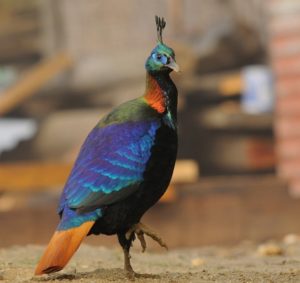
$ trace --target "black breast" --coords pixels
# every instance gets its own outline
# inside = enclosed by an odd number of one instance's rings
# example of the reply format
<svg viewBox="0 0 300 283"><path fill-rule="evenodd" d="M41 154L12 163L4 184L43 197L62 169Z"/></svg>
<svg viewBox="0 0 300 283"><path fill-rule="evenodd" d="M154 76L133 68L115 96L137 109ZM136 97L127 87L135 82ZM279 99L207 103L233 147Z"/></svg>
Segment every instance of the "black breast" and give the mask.
<svg viewBox="0 0 300 283"><path fill-rule="evenodd" d="M177 132L164 124L157 132L154 145L151 152L151 156L148 162L144 175L144 180L141 182L137 191L125 199L112 205L103 208L103 216L95 224L90 233L91 234L97 234L101 233L106 234L115 234L115 233L128 230L133 224L138 223L140 219L147 210L156 203L166 190L171 179L176 159L177 151Z"/></svg>

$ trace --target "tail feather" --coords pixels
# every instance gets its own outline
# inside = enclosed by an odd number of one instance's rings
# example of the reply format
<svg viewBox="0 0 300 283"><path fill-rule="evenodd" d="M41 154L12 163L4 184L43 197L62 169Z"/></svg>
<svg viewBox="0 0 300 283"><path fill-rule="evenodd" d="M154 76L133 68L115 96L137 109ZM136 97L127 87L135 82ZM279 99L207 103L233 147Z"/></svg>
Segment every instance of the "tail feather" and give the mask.
<svg viewBox="0 0 300 283"><path fill-rule="evenodd" d="M35 271L35 275L39 275L46 274L59 271L59 270L63 269L80 245L83 239L88 233L95 222L93 221L89 221L84 223L80 226L66 230L56 231L52 237L44 253L37 266Z"/></svg>

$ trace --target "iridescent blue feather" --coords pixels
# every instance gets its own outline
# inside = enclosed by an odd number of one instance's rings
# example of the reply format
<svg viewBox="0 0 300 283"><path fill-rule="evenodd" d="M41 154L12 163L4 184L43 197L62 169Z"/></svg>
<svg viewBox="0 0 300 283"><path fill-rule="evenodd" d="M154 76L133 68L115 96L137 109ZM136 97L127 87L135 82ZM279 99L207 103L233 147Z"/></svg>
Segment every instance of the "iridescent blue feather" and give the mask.
<svg viewBox="0 0 300 283"><path fill-rule="evenodd" d="M87 138L81 149L79 155L66 184L60 201L59 212L63 214L63 220L58 229L67 229L81 224L86 221L101 217L101 207L111 204L123 199L138 189L139 185L143 180L143 175L145 171L147 163L151 155L151 149L155 141L156 132L160 125L160 121L156 119L145 121L112 124L104 127L98 127L94 128Z"/></svg>

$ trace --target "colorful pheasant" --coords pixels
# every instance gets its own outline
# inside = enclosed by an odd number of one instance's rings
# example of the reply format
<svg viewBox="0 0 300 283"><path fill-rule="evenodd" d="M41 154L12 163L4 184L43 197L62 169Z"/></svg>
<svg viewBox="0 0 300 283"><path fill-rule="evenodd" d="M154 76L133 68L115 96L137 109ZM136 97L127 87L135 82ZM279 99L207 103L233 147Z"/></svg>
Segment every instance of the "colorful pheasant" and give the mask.
<svg viewBox="0 0 300 283"><path fill-rule="evenodd" d="M156 16L158 43L151 53L146 62L146 89L143 96L123 104L118 107L101 120L88 136L83 145L61 196L58 210L61 220L54 234L35 271L36 275L51 273L63 269L77 249L85 236L92 234L104 234L108 235L117 234L119 242L123 249L125 261L125 269L129 277L133 277L135 273L131 267L129 251L132 243L136 236L140 241L144 252L146 245L144 234L150 236L162 246L167 247L162 239L139 221L145 212L159 200L166 190L171 178L177 154L177 128L176 124L177 108L177 90L169 75L172 70L177 72L179 68L175 61L174 51L162 42L162 32L166 24L165 20Z"/></svg>

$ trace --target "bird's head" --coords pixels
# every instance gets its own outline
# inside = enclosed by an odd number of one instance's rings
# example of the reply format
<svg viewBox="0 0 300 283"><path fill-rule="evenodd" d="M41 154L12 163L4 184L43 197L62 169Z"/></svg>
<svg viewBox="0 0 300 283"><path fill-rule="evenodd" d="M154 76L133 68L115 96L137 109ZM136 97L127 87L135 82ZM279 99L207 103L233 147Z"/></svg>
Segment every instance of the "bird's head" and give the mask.
<svg viewBox="0 0 300 283"><path fill-rule="evenodd" d="M146 70L149 72L169 72L173 71L173 70L177 72L179 71L179 67L176 62L175 59L175 54L172 48L169 47L163 43L162 38L162 32L166 25L164 18L160 18L156 16L155 18L156 20L158 42L157 46L153 49L145 64Z"/></svg>

